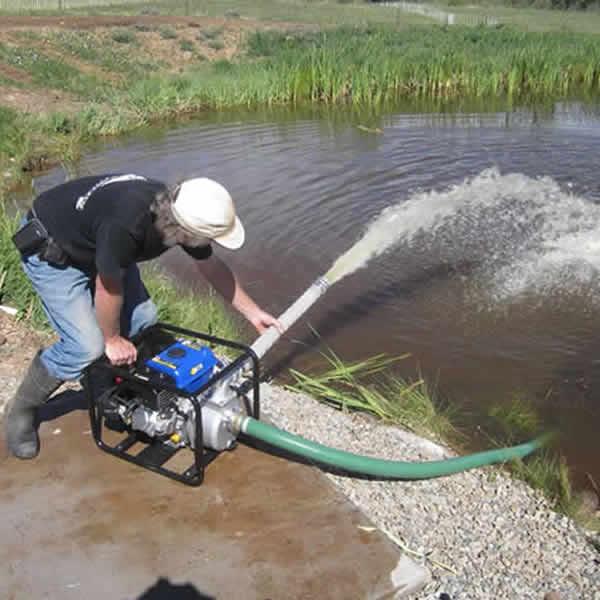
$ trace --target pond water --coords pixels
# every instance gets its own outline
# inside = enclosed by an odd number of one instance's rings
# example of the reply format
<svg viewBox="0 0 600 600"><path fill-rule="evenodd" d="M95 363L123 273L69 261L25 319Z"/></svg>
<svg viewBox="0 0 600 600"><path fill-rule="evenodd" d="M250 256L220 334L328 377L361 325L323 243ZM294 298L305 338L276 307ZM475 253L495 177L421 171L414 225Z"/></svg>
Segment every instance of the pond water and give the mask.
<svg viewBox="0 0 600 600"><path fill-rule="evenodd" d="M404 107L378 117L362 117L352 112L299 111L211 115L174 126L157 128L93 148L77 165L74 175L107 172L134 172L173 182L200 174L222 181L232 193L247 231L247 243L240 252L220 252L237 270L251 294L268 310L279 314L361 236L371 221L385 208L394 207L397 243L362 269L339 281L266 359L274 374L284 375L288 367L311 369L320 361L308 323L344 359L362 359L377 353L412 353L399 367L401 374L414 377L418 369L438 385L439 392L477 417L492 403L509 402L516 394L534 400L547 424L561 429L563 447L580 483L590 475L600 483L600 186L599 181L600 109L572 102L541 109L434 111ZM189 264L183 254L173 253L164 263L189 283ZM65 179L65 172L60 168L35 180L37 192Z"/></svg>

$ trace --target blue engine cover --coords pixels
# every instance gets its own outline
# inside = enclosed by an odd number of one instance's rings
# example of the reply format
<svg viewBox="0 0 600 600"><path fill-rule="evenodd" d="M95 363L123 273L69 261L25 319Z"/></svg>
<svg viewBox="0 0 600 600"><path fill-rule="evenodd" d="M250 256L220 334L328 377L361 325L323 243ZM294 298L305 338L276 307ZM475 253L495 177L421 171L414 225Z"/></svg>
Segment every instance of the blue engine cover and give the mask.
<svg viewBox="0 0 600 600"><path fill-rule="evenodd" d="M145 363L148 368L167 375L172 379L176 387L188 393L194 393L204 385L211 377L215 368L222 365L209 347L199 345L184 339L173 344Z"/></svg>

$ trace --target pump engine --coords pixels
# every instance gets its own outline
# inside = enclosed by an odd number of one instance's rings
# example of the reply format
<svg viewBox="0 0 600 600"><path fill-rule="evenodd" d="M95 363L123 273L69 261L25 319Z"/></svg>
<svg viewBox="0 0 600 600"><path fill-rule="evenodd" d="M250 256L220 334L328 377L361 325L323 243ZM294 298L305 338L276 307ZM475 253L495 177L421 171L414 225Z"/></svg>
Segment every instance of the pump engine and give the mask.
<svg viewBox="0 0 600 600"><path fill-rule="evenodd" d="M159 324L143 333L137 342L138 358L136 365L127 370L111 366L105 358L93 364L86 374L92 430L97 443L103 450L192 485L201 483L205 466L220 452L234 447L238 433L234 422L247 414L258 417L258 361L250 349L240 344L163 324ZM194 453L194 464L183 473L176 473L162 466L179 450L187 448ZM109 445L103 438L103 427L129 435L115 445ZM146 447L136 454L129 452L139 441ZM229 357L232 352L238 355L233 359Z"/></svg>

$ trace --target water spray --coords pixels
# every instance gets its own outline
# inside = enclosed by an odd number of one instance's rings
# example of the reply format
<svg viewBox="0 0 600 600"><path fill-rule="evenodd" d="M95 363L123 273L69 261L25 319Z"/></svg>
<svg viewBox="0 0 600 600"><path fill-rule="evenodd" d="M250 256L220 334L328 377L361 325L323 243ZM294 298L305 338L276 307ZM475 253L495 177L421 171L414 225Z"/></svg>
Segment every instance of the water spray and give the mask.
<svg viewBox="0 0 600 600"><path fill-rule="evenodd" d="M383 211L370 225L365 233L358 242L336 260L329 270L315 281L279 318L285 332L318 300L326 293L330 286L363 267L373 258L381 254L393 245L398 240L398 229L395 222L398 218L398 206ZM251 347L256 356L261 359L280 338L281 334L275 327L271 327L257 339Z"/></svg>

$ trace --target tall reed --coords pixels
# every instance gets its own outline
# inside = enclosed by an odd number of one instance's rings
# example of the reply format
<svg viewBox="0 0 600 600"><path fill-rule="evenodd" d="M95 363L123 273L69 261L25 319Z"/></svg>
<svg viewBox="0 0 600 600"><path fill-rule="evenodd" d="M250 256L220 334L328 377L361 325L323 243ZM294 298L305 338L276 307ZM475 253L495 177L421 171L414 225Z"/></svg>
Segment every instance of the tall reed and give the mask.
<svg viewBox="0 0 600 600"><path fill-rule="evenodd" d="M126 106L138 115L158 114L163 115L206 109L224 109L228 107L316 102L332 104L350 102L358 106L371 106L405 97L440 98L472 97L479 98L503 96L509 99L559 98L575 94L597 93L600 83L600 37L566 34L534 34L502 29L482 29L431 27L399 32L383 28L348 28L293 36L276 32L255 33L248 39L248 59L237 63L220 62L194 72L168 79L158 78L143 81L129 89Z"/></svg>

